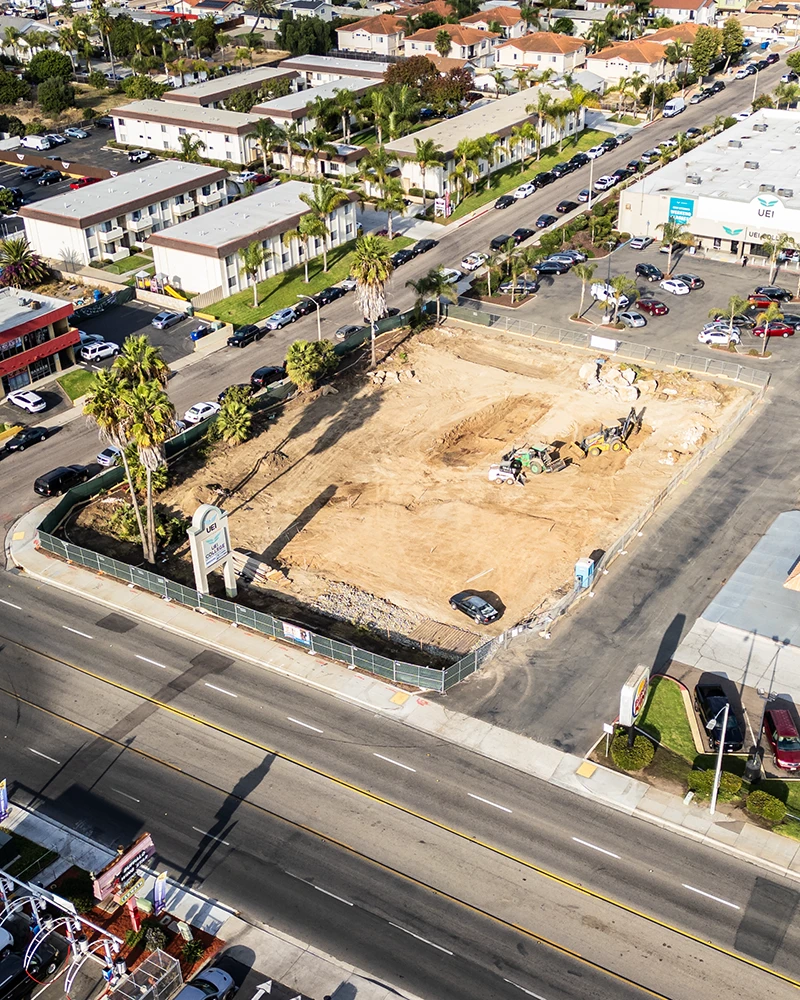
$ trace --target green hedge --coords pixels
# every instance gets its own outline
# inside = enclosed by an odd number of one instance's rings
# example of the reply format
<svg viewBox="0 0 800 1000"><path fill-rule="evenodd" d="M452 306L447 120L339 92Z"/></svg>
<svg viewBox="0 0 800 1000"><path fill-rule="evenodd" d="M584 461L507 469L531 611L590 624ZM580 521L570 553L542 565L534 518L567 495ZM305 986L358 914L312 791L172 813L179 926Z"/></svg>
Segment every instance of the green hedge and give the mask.
<svg viewBox="0 0 800 1000"><path fill-rule="evenodd" d="M693 791L698 799L707 799L711 797L715 774L714 770L694 770L689 773L687 780L688 788ZM718 795L718 801L732 801L739 797L742 787L742 780L739 776L723 771L720 776Z"/></svg>
<svg viewBox="0 0 800 1000"><path fill-rule="evenodd" d="M760 790L750 792L746 800L746 809L751 813L761 817L770 823L776 824L781 822L784 818L786 813L786 805L778 798Z"/></svg>
<svg viewBox="0 0 800 1000"><path fill-rule="evenodd" d="M628 730L622 730L612 740L610 749L612 758L616 766L627 771L641 770L652 762L655 751L654 744L645 736L637 733L632 747L628 747Z"/></svg>

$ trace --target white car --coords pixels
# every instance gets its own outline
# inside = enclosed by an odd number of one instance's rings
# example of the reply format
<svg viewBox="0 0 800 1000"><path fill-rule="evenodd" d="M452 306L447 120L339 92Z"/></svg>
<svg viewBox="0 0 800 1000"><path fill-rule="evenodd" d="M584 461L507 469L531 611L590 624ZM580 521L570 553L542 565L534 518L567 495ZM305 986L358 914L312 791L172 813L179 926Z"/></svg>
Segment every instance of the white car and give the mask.
<svg viewBox="0 0 800 1000"><path fill-rule="evenodd" d="M16 390L7 394L6 401L18 407L31 413L37 413L46 409L47 403L36 393L29 390Z"/></svg>
<svg viewBox="0 0 800 1000"><path fill-rule="evenodd" d="M536 188L532 181L530 181L523 184L515 190L513 195L516 200L524 199L531 195L535 192Z"/></svg>
<svg viewBox="0 0 800 1000"><path fill-rule="evenodd" d="M242 183L246 183L254 181L258 174L254 171L247 170L240 172L236 180Z"/></svg>
<svg viewBox="0 0 800 1000"><path fill-rule="evenodd" d="M734 78L737 80L741 80L746 78L750 75L747 69L744 67L739 69L736 73Z"/></svg>
<svg viewBox="0 0 800 1000"><path fill-rule="evenodd" d="M645 249L654 242L653 238L640 236L630 240L629 245L629 249L640 250Z"/></svg>
<svg viewBox="0 0 800 1000"><path fill-rule="evenodd" d="M480 252L475 252L466 256L461 262L460 266L465 270L471 272L476 270L488 260L488 255Z"/></svg>
<svg viewBox="0 0 800 1000"><path fill-rule="evenodd" d="M286 325L294 322L297 318L293 308L289 307L274 312L265 322L264 325L269 330L281 329Z"/></svg>
<svg viewBox="0 0 800 1000"><path fill-rule="evenodd" d="M659 148L669 150L677 148L678 144L675 140L671 139L667 139L659 143Z"/></svg>
<svg viewBox="0 0 800 1000"><path fill-rule="evenodd" d="M449 284L456 284L463 278L463 274L459 270L450 268L444 268L440 271L443 277Z"/></svg>
<svg viewBox="0 0 800 1000"><path fill-rule="evenodd" d="M749 118L751 114L751 112L745 110L738 113L733 116L737 122L743 121Z"/></svg>
<svg viewBox="0 0 800 1000"><path fill-rule="evenodd" d="M129 161L133 163L144 162L150 159L151 155L149 151L141 149L137 149L129 152L128 157Z"/></svg>
<svg viewBox="0 0 800 1000"><path fill-rule="evenodd" d="M594 159L604 155L607 150L603 145L597 145L587 150L586 154L590 159Z"/></svg>
<svg viewBox="0 0 800 1000"><path fill-rule="evenodd" d="M63 131L63 135L72 138L80 139L81 138L87 138L89 134L88 132L81 128L73 126L68 126Z"/></svg>
<svg viewBox="0 0 800 1000"><path fill-rule="evenodd" d="M591 297L597 301L606 302L613 304L617 301L617 294L612 286L608 282L603 281L593 283L591 287ZM627 309L631 302L630 298L624 294L619 297L619 304L623 309Z"/></svg>
<svg viewBox="0 0 800 1000"><path fill-rule="evenodd" d="M735 344L739 344L741 340L739 335L734 328L729 339L728 328L723 329L704 330L698 335L698 339L701 343L706 344L727 346L729 342Z"/></svg>
<svg viewBox="0 0 800 1000"><path fill-rule="evenodd" d="M646 326L646 320L644 316L637 312L633 311L624 311L619 313L618 314L618 320L628 327L635 328L640 328Z"/></svg>
<svg viewBox="0 0 800 1000"><path fill-rule="evenodd" d="M104 342L104 338L100 335L87 333L84 331L79 330L80 343L80 347L84 347L93 344L98 344Z"/></svg>
<svg viewBox="0 0 800 1000"><path fill-rule="evenodd" d="M104 342L89 344L80 348L80 355L82 360L88 362L92 362L115 356L119 353L120 348L117 344L105 341Z"/></svg>
<svg viewBox="0 0 800 1000"><path fill-rule="evenodd" d="M609 175L603 175L594 182L594 189L597 191L606 191L613 187L617 182L617 178Z"/></svg>
<svg viewBox="0 0 800 1000"><path fill-rule="evenodd" d="M96 460L97 464L104 468L112 467L117 464L122 453L120 449L115 446L108 446L96 456Z"/></svg>
<svg viewBox="0 0 800 1000"><path fill-rule="evenodd" d="M646 164L650 164L660 158L662 150L656 148L652 148L645 151L640 155L640 159Z"/></svg>
<svg viewBox="0 0 800 1000"><path fill-rule="evenodd" d="M195 404L185 412L183 419L187 424L197 424L219 413L221 406L216 402L208 401Z"/></svg>
<svg viewBox="0 0 800 1000"><path fill-rule="evenodd" d="M683 281L676 279L664 279L659 284L660 288L675 295L684 295L690 293L690 287Z"/></svg>
<svg viewBox="0 0 800 1000"><path fill-rule="evenodd" d="M357 287L357 283L354 277L349 276L339 283L339 286L347 292L352 291Z"/></svg>

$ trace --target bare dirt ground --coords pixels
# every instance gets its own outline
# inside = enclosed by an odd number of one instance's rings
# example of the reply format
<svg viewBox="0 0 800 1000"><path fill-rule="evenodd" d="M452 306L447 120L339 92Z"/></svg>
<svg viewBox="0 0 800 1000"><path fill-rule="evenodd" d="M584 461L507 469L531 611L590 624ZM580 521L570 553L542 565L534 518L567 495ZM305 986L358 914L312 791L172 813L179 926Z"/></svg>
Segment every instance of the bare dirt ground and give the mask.
<svg viewBox="0 0 800 1000"><path fill-rule="evenodd" d="M645 408L642 430L629 440L631 450L572 462L561 472L529 477L526 487L494 485L486 472L513 445L541 442L567 444L626 415L631 403L587 391L578 373L588 356L485 332L443 327L406 340L380 365L390 376L378 385L364 372L336 380L337 391L298 397L246 444L232 449L217 444L207 464L169 487L159 499L190 516L199 503L219 500L218 486L232 493L225 499L234 547L252 553L276 570L266 584L277 593L371 628L406 635L427 619L484 634L496 634L515 623L572 580L575 560L606 548L684 463L739 406L747 390L682 374L655 373L659 387L641 395L636 409ZM498 601L505 610L500 620L486 629L449 608L448 597L466 588ZM94 505L80 518L94 518L100 505Z"/></svg>

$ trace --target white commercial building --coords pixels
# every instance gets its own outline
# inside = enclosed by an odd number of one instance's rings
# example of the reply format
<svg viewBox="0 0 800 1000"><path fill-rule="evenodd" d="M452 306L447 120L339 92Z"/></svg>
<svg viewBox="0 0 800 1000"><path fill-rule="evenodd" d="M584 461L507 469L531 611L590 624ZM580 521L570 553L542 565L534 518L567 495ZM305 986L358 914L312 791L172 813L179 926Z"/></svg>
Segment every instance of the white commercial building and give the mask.
<svg viewBox="0 0 800 1000"><path fill-rule="evenodd" d="M316 120L308 111L308 107L317 98L335 98L338 91L348 90L356 99L372 89L382 85L383 81L379 78L341 77L335 81L277 98L254 106L251 110L251 114L269 118L278 125L285 126L297 124L303 133L315 128Z"/></svg>
<svg viewBox="0 0 800 1000"><path fill-rule="evenodd" d="M159 152L165 151L180 152L180 138L188 133L202 141L204 147L199 150L201 158L229 162L234 165L248 164L256 158L258 151L252 135L254 123L259 120L255 114L241 114L213 108L155 100L140 100L108 112L113 117L116 141L124 146L146 149Z"/></svg>
<svg viewBox="0 0 800 1000"><path fill-rule="evenodd" d="M23 206L19 213L24 220L26 235L33 249L44 257L79 266L103 259L120 260L130 255L130 247L144 242L151 234L226 204L226 171L200 164L165 161L72 191Z"/></svg>
<svg viewBox="0 0 800 1000"><path fill-rule="evenodd" d="M620 199L619 229L633 234L658 236L658 226L670 220L683 224L695 237L697 248L734 257L763 254L762 245L765 236L775 237L785 232L800 244L800 182L798 178L796 153L800 140L800 111L762 110L704 143L624 190Z"/></svg>
<svg viewBox="0 0 800 1000"><path fill-rule="evenodd" d="M230 204L207 216L191 220L164 233L154 234L147 243L153 248L156 271L168 275L170 285L197 293L219 290L220 299L248 287L248 276L241 270L238 250L259 241L270 255L260 270L259 280L281 273L305 260L305 242L295 239L285 246L283 239L285 234L296 229L301 218L311 210L300 198L301 194L313 195L313 185L297 181L291 181L276 188L257 191L245 199ZM327 220L329 249L356 238L356 194L349 194L350 199L331 213ZM308 260L321 254L323 243L322 238L312 240L308 252Z"/></svg>
<svg viewBox="0 0 800 1000"><path fill-rule="evenodd" d="M214 108L223 107L225 100L241 90L257 92L266 85L275 81L285 79L289 81L290 88L294 89L300 75L296 71L274 66L260 66L188 86L166 91L163 96L164 101Z"/></svg>

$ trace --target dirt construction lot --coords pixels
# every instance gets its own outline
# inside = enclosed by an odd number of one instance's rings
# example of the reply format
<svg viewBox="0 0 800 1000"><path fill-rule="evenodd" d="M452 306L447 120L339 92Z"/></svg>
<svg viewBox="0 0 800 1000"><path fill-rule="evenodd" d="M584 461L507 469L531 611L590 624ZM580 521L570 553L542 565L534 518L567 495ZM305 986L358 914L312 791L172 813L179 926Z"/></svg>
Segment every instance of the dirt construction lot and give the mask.
<svg viewBox="0 0 800 1000"><path fill-rule="evenodd" d="M247 443L232 449L218 444L206 466L162 493L161 501L190 515L199 503L219 499L218 486L235 491L226 499L233 544L278 569L266 585L283 595L375 628L408 634L427 619L486 634L500 633L571 582L575 560L608 546L686 461L739 406L747 390L683 375L640 375L644 390L635 405L645 409L642 430L630 439L631 451L572 460L562 472L529 477L525 487L489 483L486 472L512 445L539 442L567 444L627 414L632 402L588 389L579 374L588 356L478 331L442 327L405 341L380 366L388 375L380 385L364 371L336 380L336 388L297 398ZM498 598L505 610L500 620L485 630L449 607L449 596L465 589ZM234 488L260 462L244 487Z"/></svg>

